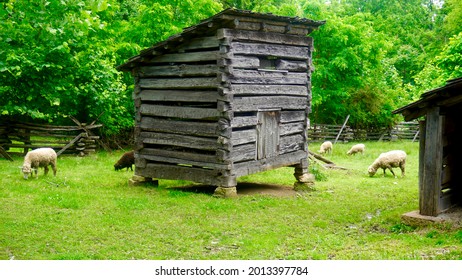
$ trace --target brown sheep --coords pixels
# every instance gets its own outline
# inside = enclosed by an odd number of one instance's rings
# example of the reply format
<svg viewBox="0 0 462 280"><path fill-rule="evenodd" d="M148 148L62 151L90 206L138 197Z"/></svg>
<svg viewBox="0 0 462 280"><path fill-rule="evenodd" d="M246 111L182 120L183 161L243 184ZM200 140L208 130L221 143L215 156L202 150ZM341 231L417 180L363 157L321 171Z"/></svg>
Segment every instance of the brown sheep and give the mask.
<svg viewBox="0 0 462 280"><path fill-rule="evenodd" d="M135 161L134 156L134 151L130 151L123 154L119 160L114 164L115 171L117 171L124 168L126 168L127 172L129 167L131 171L133 171L132 166L133 165Z"/></svg>

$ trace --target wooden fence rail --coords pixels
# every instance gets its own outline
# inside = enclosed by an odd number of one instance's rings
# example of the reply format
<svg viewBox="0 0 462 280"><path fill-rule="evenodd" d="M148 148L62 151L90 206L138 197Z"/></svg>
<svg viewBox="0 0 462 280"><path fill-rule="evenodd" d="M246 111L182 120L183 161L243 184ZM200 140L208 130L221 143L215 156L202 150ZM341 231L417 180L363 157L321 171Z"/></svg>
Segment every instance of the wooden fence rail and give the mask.
<svg viewBox="0 0 462 280"><path fill-rule="evenodd" d="M311 141L321 141L330 140L334 141L337 137L339 141L347 142L352 141L391 141L401 139L403 139L415 141L419 139L419 122L402 122L391 128L379 129L353 129L348 126L320 124L312 124L308 130L308 139Z"/></svg>
<svg viewBox="0 0 462 280"><path fill-rule="evenodd" d="M78 126L59 126L38 124L10 121L0 121L0 155L10 160L13 159L9 156L14 154L19 155L25 155L30 149L34 149L42 147L49 147L54 149L58 155L65 154L76 154L80 156L84 156L90 153L95 152L98 146L100 137L90 131L103 125L92 123L88 125L77 122Z"/></svg>

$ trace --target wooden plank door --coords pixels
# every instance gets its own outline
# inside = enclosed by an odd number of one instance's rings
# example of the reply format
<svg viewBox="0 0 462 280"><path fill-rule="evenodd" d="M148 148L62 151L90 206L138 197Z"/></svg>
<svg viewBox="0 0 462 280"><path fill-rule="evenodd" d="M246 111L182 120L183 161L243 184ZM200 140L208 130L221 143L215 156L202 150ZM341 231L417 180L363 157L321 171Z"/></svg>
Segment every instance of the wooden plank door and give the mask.
<svg viewBox="0 0 462 280"><path fill-rule="evenodd" d="M279 134L280 114L280 110L276 110L271 110L259 111L257 117L258 117L257 134L257 159L262 159L274 157L278 156L279 150Z"/></svg>

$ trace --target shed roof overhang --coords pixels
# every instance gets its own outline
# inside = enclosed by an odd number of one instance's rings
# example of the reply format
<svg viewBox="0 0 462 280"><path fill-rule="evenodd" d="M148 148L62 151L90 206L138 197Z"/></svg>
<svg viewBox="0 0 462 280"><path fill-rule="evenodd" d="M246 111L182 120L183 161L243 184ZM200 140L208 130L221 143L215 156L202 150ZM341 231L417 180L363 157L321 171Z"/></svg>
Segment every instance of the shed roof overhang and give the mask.
<svg viewBox="0 0 462 280"><path fill-rule="evenodd" d="M402 114L407 122L425 115L428 109L434 107L440 107L442 112L443 112L457 105L462 104L462 77L447 81L446 85L442 87L429 91L421 95L421 99L400 108L392 112L394 114Z"/></svg>
<svg viewBox="0 0 462 280"><path fill-rule="evenodd" d="M307 35L325 23L325 21L317 21L309 19L297 17L290 17L280 16L268 13L258 13L250 11L231 8L229 8L211 17L206 19L195 25L184 29L181 33L174 35L163 41L156 44L149 48L142 50L139 55L133 57L123 64L117 66L117 69L121 71L129 71L141 61L143 57L161 54L164 50L187 41L195 36L209 34L220 28L228 28L239 25L239 18L251 18L258 21L270 21L279 23L288 26L287 30L290 30L290 25L299 26L306 28Z"/></svg>

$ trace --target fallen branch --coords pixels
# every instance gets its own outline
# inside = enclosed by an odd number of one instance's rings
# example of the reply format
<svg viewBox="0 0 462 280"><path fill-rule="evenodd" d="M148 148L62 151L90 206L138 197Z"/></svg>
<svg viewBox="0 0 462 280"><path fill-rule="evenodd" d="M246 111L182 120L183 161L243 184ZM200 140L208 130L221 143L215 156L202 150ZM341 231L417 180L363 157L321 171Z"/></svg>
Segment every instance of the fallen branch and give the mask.
<svg viewBox="0 0 462 280"><path fill-rule="evenodd" d="M328 164L334 164L335 166L335 163L325 158L318 154L311 151L309 151L309 155L313 156L315 158L324 162Z"/></svg>
<svg viewBox="0 0 462 280"><path fill-rule="evenodd" d="M349 169L344 167L338 166L334 164L326 164L325 167L327 168L334 169L345 170L349 170Z"/></svg>
<svg viewBox="0 0 462 280"><path fill-rule="evenodd" d="M317 163L326 169L332 169L349 170L349 169L344 167L338 166L333 162L325 158L320 155L313 152L309 151L309 158ZM327 164L323 164L320 162L319 161L326 163Z"/></svg>

